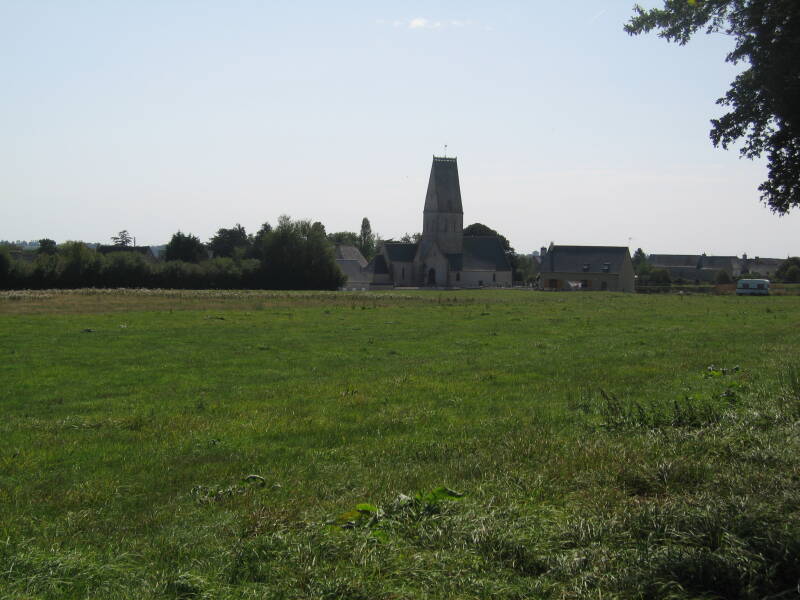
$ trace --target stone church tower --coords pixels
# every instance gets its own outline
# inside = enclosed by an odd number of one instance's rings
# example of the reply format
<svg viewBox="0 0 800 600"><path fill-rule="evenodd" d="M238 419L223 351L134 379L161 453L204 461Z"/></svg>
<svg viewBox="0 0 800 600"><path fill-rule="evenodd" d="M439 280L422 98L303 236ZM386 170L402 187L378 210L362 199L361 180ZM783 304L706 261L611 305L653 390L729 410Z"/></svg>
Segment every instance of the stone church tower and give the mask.
<svg viewBox="0 0 800 600"><path fill-rule="evenodd" d="M423 213L423 225L422 240L435 241L441 251L447 254L460 254L463 250L463 212L457 164L456 158L435 157L434 155Z"/></svg>
<svg viewBox="0 0 800 600"><path fill-rule="evenodd" d="M464 236L462 199L456 158L438 157L434 156L423 211L423 232L419 242L384 242L379 253L367 264L355 247L337 247L337 265L348 278L346 289L385 289L397 287L471 288L512 286L512 271L499 236Z"/></svg>

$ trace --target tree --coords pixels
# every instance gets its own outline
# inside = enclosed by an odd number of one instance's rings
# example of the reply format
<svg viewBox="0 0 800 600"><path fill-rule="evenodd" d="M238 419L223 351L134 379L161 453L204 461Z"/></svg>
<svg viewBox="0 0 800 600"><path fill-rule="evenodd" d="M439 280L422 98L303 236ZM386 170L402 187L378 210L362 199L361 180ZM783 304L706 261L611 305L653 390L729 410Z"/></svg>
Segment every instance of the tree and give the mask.
<svg viewBox="0 0 800 600"><path fill-rule="evenodd" d="M646 272L650 270L650 266L644 251L639 247L634 253L632 260L632 264L636 275L641 275Z"/></svg>
<svg viewBox="0 0 800 600"><path fill-rule="evenodd" d="M643 282L644 284L655 285L669 285L672 283L671 278L669 272L665 269L658 268L656 269L652 269L647 275L647 280Z"/></svg>
<svg viewBox="0 0 800 600"><path fill-rule="evenodd" d="M793 264L787 269L785 274L784 281L790 283L800 283L800 266Z"/></svg>
<svg viewBox="0 0 800 600"><path fill-rule="evenodd" d="M800 257L790 257L779 266L775 273L775 278L780 281L793 282L790 278L790 272L794 266L800 269Z"/></svg>
<svg viewBox="0 0 800 600"><path fill-rule="evenodd" d="M172 237L165 249L165 259L168 261L180 260L185 262L196 263L207 259L207 255L206 250L202 242L195 236L191 234L184 234L178 230Z"/></svg>
<svg viewBox="0 0 800 600"><path fill-rule="evenodd" d="M733 283L731 276L728 272L724 270L720 270L717 274L715 278L715 284L729 284Z"/></svg>
<svg viewBox="0 0 800 600"><path fill-rule="evenodd" d="M0 289L4 289L8 284L10 277L9 277L11 270L11 258L10 254L5 246L0 246Z"/></svg>
<svg viewBox="0 0 800 600"><path fill-rule="evenodd" d="M418 233L410 234L406 233L401 237L400 241L406 243L416 243L420 241L422 237L422 233Z"/></svg>
<svg viewBox="0 0 800 600"><path fill-rule="evenodd" d="M113 245L118 246L127 247L133 245L133 240L128 231L126 230L122 230L116 236L112 236L111 238Z"/></svg>
<svg viewBox="0 0 800 600"><path fill-rule="evenodd" d="M261 287L272 289L336 289L344 283L345 279L335 262L333 249L320 222L293 221L286 215L280 217L277 227L264 238L261 251L264 258L261 263L260 276Z"/></svg>
<svg viewBox="0 0 800 600"><path fill-rule="evenodd" d="M635 14L624 28L632 36L658 29L660 37L684 46L700 29L710 33L722 32L733 37L736 44L725 60L731 64L747 63L748 67L735 78L726 94L716 102L732 110L720 118L712 120L711 139L714 145L725 149L741 140L740 155L751 159L766 154L769 177L759 187L762 201L776 214L784 214L800 204L800 3L796 0L664 0L664 7L647 10L638 5L634 7Z"/></svg>
<svg viewBox="0 0 800 600"><path fill-rule="evenodd" d="M360 245L359 240L359 236L357 233L348 231L341 231L328 234L329 241L335 245L350 245L358 247Z"/></svg>
<svg viewBox="0 0 800 600"><path fill-rule="evenodd" d="M369 260L375 255L377 246L376 245L376 237L372 231L370 221L365 216L362 220L360 232L358 239L358 247L364 257Z"/></svg>
<svg viewBox="0 0 800 600"><path fill-rule="evenodd" d="M248 253L252 242L248 236L243 226L237 223L235 226L229 229L221 228L217 231L216 235L211 238L208 244L215 257L228 257L243 256Z"/></svg>
<svg viewBox="0 0 800 600"><path fill-rule="evenodd" d="M51 239L47 238L39 239L39 246L37 250L37 255L53 255L57 254L57 245L55 241Z"/></svg>

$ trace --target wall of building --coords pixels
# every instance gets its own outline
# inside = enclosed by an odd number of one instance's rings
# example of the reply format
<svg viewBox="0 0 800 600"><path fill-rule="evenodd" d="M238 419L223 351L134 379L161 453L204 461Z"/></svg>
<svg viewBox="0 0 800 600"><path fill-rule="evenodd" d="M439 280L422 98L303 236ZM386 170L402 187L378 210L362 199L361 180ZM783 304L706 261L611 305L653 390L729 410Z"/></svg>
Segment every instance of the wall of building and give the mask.
<svg viewBox="0 0 800 600"><path fill-rule="evenodd" d="M409 286L414 286L418 285L416 274L413 262L405 262L395 261L390 264L390 274L392 275L395 285L400 287Z"/></svg>
<svg viewBox="0 0 800 600"><path fill-rule="evenodd" d="M625 277L621 278L618 274L592 273L586 273L582 272L574 273L542 273L541 278L541 288L546 289L565 290L570 288L566 283L568 281L586 282L589 286L581 288L588 291L603 291L603 284L606 283L605 291L631 292L635 292L633 281L633 274L631 271L629 281L625 282ZM551 283L554 279L556 283L555 286Z"/></svg>
<svg viewBox="0 0 800 600"><path fill-rule="evenodd" d="M451 285L455 287L491 287L495 286L502 287L510 287L512 284L512 271L474 270L460 272L460 281L455 281L455 274L452 275Z"/></svg>

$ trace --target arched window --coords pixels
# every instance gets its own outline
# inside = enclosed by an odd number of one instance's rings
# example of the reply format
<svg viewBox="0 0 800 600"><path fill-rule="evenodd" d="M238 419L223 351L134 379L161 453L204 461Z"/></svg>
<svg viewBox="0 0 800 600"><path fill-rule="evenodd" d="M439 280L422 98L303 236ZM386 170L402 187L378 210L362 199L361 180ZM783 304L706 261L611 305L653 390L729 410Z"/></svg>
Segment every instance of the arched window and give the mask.
<svg viewBox="0 0 800 600"><path fill-rule="evenodd" d="M401 279L404 280L405 280L405 269L406 268L402 267L401 272Z"/></svg>

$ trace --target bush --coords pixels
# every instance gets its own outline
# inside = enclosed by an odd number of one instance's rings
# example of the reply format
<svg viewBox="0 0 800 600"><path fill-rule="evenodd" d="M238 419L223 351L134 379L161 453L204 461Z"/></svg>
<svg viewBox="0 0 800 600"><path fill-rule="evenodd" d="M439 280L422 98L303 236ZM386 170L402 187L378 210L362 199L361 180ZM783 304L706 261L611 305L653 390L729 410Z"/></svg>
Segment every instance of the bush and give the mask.
<svg viewBox="0 0 800 600"><path fill-rule="evenodd" d="M0 288L4 289L10 284L11 262L10 252L4 247L0 247Z"/></svg>
<svg viewBox="0 0 800 600"><path fill-rule="evenodd" d="M104 257L101 280L104 287L147 287L151 285L152 277L151 268L142 255L137 252L122 251L109 253Z"/></svg>

